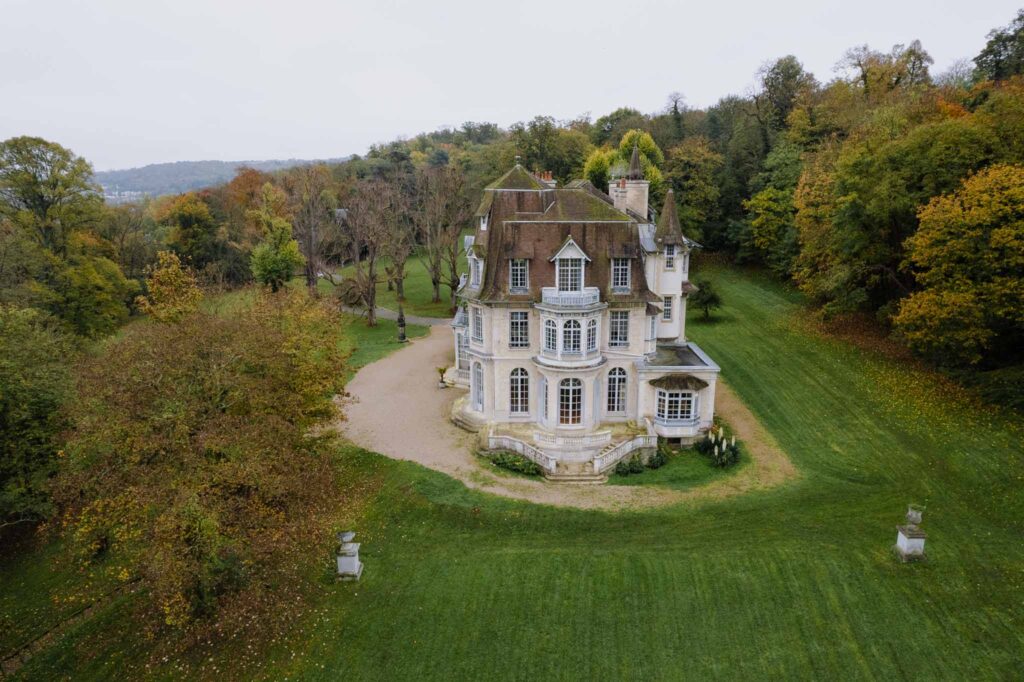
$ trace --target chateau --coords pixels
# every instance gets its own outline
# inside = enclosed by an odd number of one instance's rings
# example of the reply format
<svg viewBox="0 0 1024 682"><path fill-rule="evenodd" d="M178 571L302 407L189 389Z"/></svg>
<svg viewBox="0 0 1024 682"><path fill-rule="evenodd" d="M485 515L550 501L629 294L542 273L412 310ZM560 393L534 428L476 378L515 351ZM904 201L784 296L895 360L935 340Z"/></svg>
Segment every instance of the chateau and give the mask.
<svg viewBox="0 0 1024 682"><path fill-rule="evenodd" d="M642 178L638 150L634 149L627 176L612 181L607 194L580 179L560 189L549 173L532 174L518 164L486 188L476 216L475 234L464 239L469 271L458 293L461 306L453 322L456 362L450 380L469 389L468 395L454 403L452 418L459 426L482 433L487 448L514 450L538 463L550 479L599 480L621 459L651 452L660 437L690 442L712 425L718 367L697 345L685 338L686 299L696 288L688 279L690 256L696 244L683 236L671 190L658 216L648 205L649 183Z"/></svg>

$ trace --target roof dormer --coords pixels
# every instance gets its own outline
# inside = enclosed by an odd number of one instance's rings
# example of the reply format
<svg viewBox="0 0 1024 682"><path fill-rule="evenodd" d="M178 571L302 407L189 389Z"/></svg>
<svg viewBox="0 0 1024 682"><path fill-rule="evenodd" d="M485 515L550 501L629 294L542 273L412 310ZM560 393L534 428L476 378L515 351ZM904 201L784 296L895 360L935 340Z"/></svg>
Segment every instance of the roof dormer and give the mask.
<svg viewBox="0 0 1024 682"><path fill-rule="evenodd" d="M591 260L585 253L576 243L570 235L565 241L558 251L550 260L552 262L562 259L581 259L589 262Z"/></svg>

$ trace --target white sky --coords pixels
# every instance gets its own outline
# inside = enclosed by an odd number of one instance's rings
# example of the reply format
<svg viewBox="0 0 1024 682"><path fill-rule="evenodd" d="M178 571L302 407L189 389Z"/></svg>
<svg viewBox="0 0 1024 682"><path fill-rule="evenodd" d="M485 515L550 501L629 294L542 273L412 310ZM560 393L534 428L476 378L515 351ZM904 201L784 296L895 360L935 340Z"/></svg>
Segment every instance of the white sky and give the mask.
<svg viewBox="0 0 1024 682"><path fill-rule="evenodd" d="M0 0L0 138L36 134L67 146L102 170L167 161L208 159L325 158L365 152L369 144L473 120L508 124L546 113L565 120L589 112L594 118L625 104L649 112L663 108L668 92L681 91L692 106L708 106L727 94L746 92L763 62L792 52L823 82L847 47L866 43L879 50L918 38L935 59L934 73L980 50L990 29L1010 23L1021 0L847 0L782 0L753 2L641 0L566 2L559 0L470 1L284 0Z"/></svg>

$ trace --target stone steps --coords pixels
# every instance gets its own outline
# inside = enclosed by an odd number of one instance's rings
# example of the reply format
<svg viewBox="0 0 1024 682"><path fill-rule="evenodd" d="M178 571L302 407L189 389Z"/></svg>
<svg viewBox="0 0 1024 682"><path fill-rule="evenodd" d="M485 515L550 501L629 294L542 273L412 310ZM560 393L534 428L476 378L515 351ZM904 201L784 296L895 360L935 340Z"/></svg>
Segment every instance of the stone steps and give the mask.
<svg viewBox="0 0 1024 682"><path fill-rule="evenodd" d="M593 463L588 461L586 462L559 462L556 466L556 472L544 474L546 479L555 482L563 483L586 484L601 484L607 481L607 476L593 471Z"/></svg>

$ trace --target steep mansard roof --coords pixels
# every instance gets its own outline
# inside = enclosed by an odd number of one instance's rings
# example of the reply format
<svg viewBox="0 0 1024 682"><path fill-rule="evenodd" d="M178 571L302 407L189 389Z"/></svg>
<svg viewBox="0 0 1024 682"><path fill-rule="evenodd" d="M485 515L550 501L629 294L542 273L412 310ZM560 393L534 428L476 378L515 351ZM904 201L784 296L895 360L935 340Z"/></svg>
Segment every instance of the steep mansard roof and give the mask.
<svg viewBox="0 0 1024 682"><path fill-rule="evenodd" d="M638 146L635 142L631 157L627 175L627 179L632 180L643 180L644 176L640 162Z"/></svg>
<svg viewBox="0 0 1024 682"><path fill-rule="evenodd" d="M682 245L686 243L683 236L677 213L673 190L669 188L663 209L658 219L654 239L655 243L660 246L668 244Z"/></svg>

